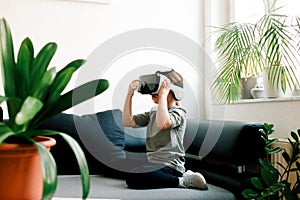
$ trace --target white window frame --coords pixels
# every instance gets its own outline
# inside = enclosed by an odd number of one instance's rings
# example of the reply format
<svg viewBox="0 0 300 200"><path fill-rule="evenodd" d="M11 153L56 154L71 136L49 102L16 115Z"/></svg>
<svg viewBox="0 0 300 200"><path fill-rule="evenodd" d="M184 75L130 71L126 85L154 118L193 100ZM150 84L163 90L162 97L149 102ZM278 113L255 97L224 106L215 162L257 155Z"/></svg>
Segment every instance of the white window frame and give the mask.
<svg viewBox="0 0 300 200"><path fill-rule="evenodd" d="M112 1L110 0L58 0L61 1L70 1L77 2L88 3L103 4L108 4Z"/></svg>

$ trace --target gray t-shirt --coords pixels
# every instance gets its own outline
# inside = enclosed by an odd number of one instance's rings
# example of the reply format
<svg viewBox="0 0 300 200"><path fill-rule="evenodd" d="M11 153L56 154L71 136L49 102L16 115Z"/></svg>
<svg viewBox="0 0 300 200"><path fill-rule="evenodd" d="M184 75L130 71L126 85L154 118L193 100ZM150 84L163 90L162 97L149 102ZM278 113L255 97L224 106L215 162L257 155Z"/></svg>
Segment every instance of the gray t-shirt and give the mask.
<svg viewBox="0 0 300 200"><path fill-rule="evenodd" d="M147 155L149 162L154 163L165 165L173 168L183 173L185 172L184 161L185 150L183 144L183 139L185 131L186 125L186 111L182 107L176 106L170 108L169 113L172 124L171 128L165 130L161 130L157 128L156 121L156 116L157 106L153 108L152 107L151 111L139 114L133 116L135 123L139 126L147 126L147 134L146 143Z"/></svg>

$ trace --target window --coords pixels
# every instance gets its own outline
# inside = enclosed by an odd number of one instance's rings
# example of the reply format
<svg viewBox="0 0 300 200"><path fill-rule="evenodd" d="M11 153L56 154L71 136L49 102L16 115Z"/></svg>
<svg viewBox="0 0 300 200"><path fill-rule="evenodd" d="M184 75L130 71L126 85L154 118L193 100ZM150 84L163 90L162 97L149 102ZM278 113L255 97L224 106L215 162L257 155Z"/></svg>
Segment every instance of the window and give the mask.
<svg viewBox="0 0 300 200"><path fill-rule="evenodd" d="M264 13L264 2L269 0L235 0L234 7L234 21L243 22L256 22ZM291 15L300 16L300 8L299 10L300 5L300 1L298 0L278 0L277 2L277 6L283 8L280 8L279 13L288 13L288 15Z"/></svg>
<svg viewBox="0 0 300 200"><path fill-rule="evenodd" d="M300 16L300 1L298 0L244 0L234 0L233 18L232 21L249 23L255 23L264 15L265 11L265 3L269 2L271 3L275 1L276 1L276 8L279 8L278 9L277 13L292 16ZM298 96L293 98L283 99L286 100L300 100L300 88L295 88L295 90L291 92L293 96ZM262 79L258 77L257 81L258 83L262 83ZM274 101L274 99L269 99L268 102ZM275 99L277 101L281 99ZM289 97L289 95L286 96Z"/></svg>

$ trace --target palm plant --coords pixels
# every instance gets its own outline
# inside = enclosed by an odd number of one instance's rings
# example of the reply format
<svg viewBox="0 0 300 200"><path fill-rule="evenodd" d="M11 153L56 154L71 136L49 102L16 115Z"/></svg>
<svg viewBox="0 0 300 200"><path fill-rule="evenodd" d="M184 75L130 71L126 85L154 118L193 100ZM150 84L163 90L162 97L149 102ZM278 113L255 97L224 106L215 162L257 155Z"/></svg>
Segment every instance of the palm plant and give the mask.
<svg viewBox="0 0 300 200"><path fill-rule="evenodd" d="M9 119L7 123L0 123L0 145L4 143L19 142L31 143L35 145L40 155L44 182L43 195L42 199L51 199L56 189L57 183L57 173L55 160L49 151L42 145L36 142L33 138L37 136L50 135L58 134L65 139L74 152L78 162L82 178L83 194L84 199L88 197L90 183L88 166L83 152L77 142L69 136L63 133L46 130L38 130L39 126L48 119L72 107L105 91L108 87L108 81L103 79L91 81L63 94L62 93L76 70L82 66L85 60L80 59L72 61L58 72L53 68L48 69L49 64L57 49L57 44L52 42L46 44L34 57L34 48L32 42L29 38L24 39L19 49L16 61L15 58L12 37L10 29L5 19L0 19L0 44L1 60L3 77L4 95L0 97L1 102L6 101ZM72 92L82 94L80 99L72 99ZM92 86L95 90L89 94L85 91Z"/></svg>
<svg viewBox="0 0 300 200"><path fill-rule="evenodd" d="M280 8L276 8L276 4L277 0L264 0L265 10L265 14L255 23L241 23L235 22L224 25L218 28L216 32L218 35L215 45L215 51L219 54L216 61L219 66L216 76L212 84L213 91L215 92L219 100L228 103L237 101L241 94L241 77L258 77L264 70L267 74L271 87L277 89L281 86L284 93L287 88L293 89L300 84L297 75L297 68L300 63L299 47L300 42L299 38L300 28L300 18L280 14L276 14Z"/></svg>

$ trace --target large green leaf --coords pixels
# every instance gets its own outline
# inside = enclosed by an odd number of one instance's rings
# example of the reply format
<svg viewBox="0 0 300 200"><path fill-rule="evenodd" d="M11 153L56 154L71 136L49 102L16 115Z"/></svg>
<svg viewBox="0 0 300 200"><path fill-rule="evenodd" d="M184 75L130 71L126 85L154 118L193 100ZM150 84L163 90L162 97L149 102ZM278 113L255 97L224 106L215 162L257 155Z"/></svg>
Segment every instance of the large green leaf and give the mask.
<svg viewBox="0 0 300 200"><path fill-rule="evenodd" d="M14 97L10 97L5 101L7 101L7 105L11 106L9 111L11 115L8 115L12 117L13 118L9 118L9 122L8 123L11 128L16 132L21 128L19 127L15 124L15 117L16 115L20 110L22 106L23 102L20 98Z"/></svg>
<svg viewBox="0 0 300 200"><path fill-rule="evenodd" d="M292 130L291 134L292 138L296 141L294 142L298 142L299 143L300 142L299 137L296 132L293 132Z"/></svg>
<svg viewBox="0 0 300 200"><path fill-rule="evenodd" d="M251 189L245 189L242 193L243 196L247 199L255 199L259 194L255 191Z"/></svg>
<svg viewBox="0 0 300 200"><path fill-rule="evenodd" d="M270 190L274 193L276 193L284 188L286 185L285 183L279 183L281 182L277 183L274 183L274 184L270 186Z"/></svg>
<svg viewBox="0 0 300 200"><path fill-rule="evenodd" d="M56 74L56 69L53 67L44 73L42 78L40 82L37 84L32 86L32 88L31 95L36 98L39 99L44 102L44 99L47 94L48 91L51 85L55 78Z"/></svg>
<svg viewBox="0 0 300 200"><path fill-rule="evenodd" d="M267 146L270 147L272 145L277 143L279 139L277 138L272 138L274 139L269 139L268 142Z"/></svg>
<svg viewBox="0 0 300 200"><path fill-rule="evenodd" d="M72 90L61 96L61 97L56 104L58 105L56 106L62 105L61 109L66 110L83 102L98 95L103 92L109 87L109 82L104 79L101 79L97 80L91 81L80 86Z"/></svg>
<svg viewBox="0 0 300 200"><path fill-rule="evenodd" d="M28 96L23 103L21 108L17 115L16 114L15 123L18 125L24 125L30 121L41 109L43 105L42 101L34 97Z"/></svg>
<svg viewBox="0 0 300 200"><path fill-rule="evenodd" d="M271 185L277 182L279 178L279 173L277 169L273 166L271 162L270 162L266 159L259 159L260 164L263 166L262 171L261 169L261 174L264 181L267 185Z"/></svg>
<svg viewBox="0 0 300 200"><path fill-rule="evenodd" d="M1 37L0 46L1 56L1 60L3 71L4 76L3 77L4 89L7 96L15 96L15 82L14 78L15 68L14 51L12 38L10 29L5 19L2 18L0 21L0 33Z"/></svg>
<svg viewBox="0 0 300 200"><path fill-rule="evenodd" d="M5 101L9 99L9 98L4 96L0 96L0 104Z"/></svg>
<svg viewBox="0 0 300 200"><path fill-rule="evenodd" d="M15 68L14 51L12 38L10 29L5 19L2 18L0 21L0 36L1 34L0 41L1 61L3 77L3 83L5 95L6 96L8 97L15 96L16 90L14 75L15 73ZM11 108L12 105L8 104L7 105L9 117L9 118L14 117L16 113Z"/></svg>
<svg viewBox="0 0 300 200"><path fill-rule="evenodd" d="M17 80L16 86L16 96L22 99L24 99L28 96L29 90L30 79L29 70L31 65L34 58L34 52L32 43L30 39L26 38L27 39L24 39L21 45L19 50L16 68L16 71L15 80ZM17 84L20 83L22 84Z"/></svg>
<svg viewBox="0 0 300 200"><path fill-rule="evenodd" d="M290 155L285 151L283 151L282 154L282 156L286 162L287 163L289 163L291 159Z"/></svg>
<svg viewBox="0 0 300 200"><path fill-rule="evenodd" d="M265 198L266 197L268 197L276 194L274 192L273 190L269 188L265 188L261 193L261 196Z"/></svg>
<svg viewBox="0 0 300 200"><path fill-rule="evenodd" d="M43 194L42 199L45 200L51 200L54 195L57 185L57 169L55 161L52 155L47 149L46 147L39 143L32 140L37 148L40 156L42 169L43 179L44 186L43 187Z"/></svg>
<svg viewBox="0 0 300 200"><path fill-rule="evenodd" d="M69 145L72 149L76 157L79 167L81 175L82 183L83 194L82 195L82 199L86 199L88 196L90 188L90 183L89 170L86 159L84 153L79 145L73 138L68 135L63 133L59 133Z"/></svg>
<svg viewBox="0 0 300 200"><path fill-rule="evenodd" d="M32 64L31 69L30 77L31 83L30 82L31 87L35 87L38 83L39 84L47 69L49 64L53 57L57 49L57 44L55 43L48 43L42 48L34 60Z"/></svg>
<svg viewBox="0 0 300 200"><path fill-rule="evenodd" d="M0 145L3 144L6 139L11 136L15 135L15 134L6 124L2 123L0 123Z"/></svg>
<svg viewBox="0 0 300 200"><path fill-rule="evenodd" d="M49 109L51 105L56 102L59 98L62 92L65 88L66 86L69 82L75 70L75 68L68 68L59 74L57 76L50 87L46 101L45 109Z"/></svg>
<svg viewBox="0 0 300 200"><path fill-rule="evenodd" d="M63 71L68 69L69 68L75 68L75 71L81 67L86 61L85 59L78 59L73 61L72 61L69 63L62 69L57 73L59 74L63 72Z"/></svg>
<svg viewBox="0 0 300 200"><path fill-rule="evenodd" d="M60 97L57 101L51 108L44 118L39 121L39 123L43 122L44 120L49 118L70 108L83 102L100 94L106 90L109 86L109 82L107 80L103 79L97 79L99 80L94 80L84 84L68 92L61 96ZM38 125L40 124L35 124Z"/></svg>
<svg viewBox="0 0 300 200"><path fill-rule="evenodd" d="M58 100L61 94L66 87L72 77L73 73L86 61L82 59L78 59L71 62L58 72L53 82L50 87L45 100L45 104L40 114L36 120L37 122L41 120L47 113L52 107L54 103Z"/></svg>
<svg viewBox="0 0 300 200"><path fill-rule="evenodd" d="M283 149L281 147L277 147L273 148L274 147L268 148L267 147L265 148L267 153L270 154L278 153L282 151Z"/></svg>
<svg viewBox="0 0 300 200"><path fill-rule="evenodd" d="M79 59L73 61L68 64L62 69L58 72L56 77L51 86L49 90L48 97L46 104L46 108L47 107L53 104L59 97L62 92L66 87L70 80L74 72L82 66L85 62L85 60L83 59Z"/></svg>
<svg viewBox="0 0 300 200"><path fill-rule="evenodd" d="M273 170L268 170L267 168L263 168L261 171L262 177L264 181L267 185L270 185L276 182L277 182L277 181L279 177L279 176L278 172L277 172Z"/></svg>
<svg viewBox="0 0 300 200"><path fill-rule="evenodd" d="M263 190L264 187L261 181L258 177L252 177L251 180L252 185L256 188L260 190Z"/></svg>

